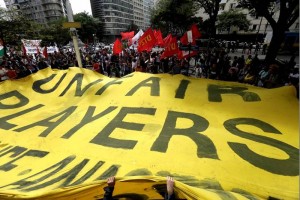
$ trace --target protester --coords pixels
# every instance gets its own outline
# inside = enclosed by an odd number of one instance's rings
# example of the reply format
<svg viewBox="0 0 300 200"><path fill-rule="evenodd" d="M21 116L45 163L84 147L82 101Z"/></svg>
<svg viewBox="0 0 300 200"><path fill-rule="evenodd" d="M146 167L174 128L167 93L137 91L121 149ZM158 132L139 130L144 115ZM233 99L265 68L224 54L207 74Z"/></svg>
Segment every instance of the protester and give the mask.
<svg viewBox="0 0 300 200"><path fill-rule="evenodd" d="M120 55L112 55L108 49L104 48L97 50L80 50L80 55L82 59L82 64L83 68L91 69L97 72L110 77L121 77L133 72L155 73L169 73L174 75L179 74L190 76L228 81L238 81L242 83L246 83L261 87L272 88L282 86L290 80L290 74L289 70L295 65L295 56L290 59L286 66L277 66L278 69L272 67L271 71L268 66L264 66L269 69L265 71L262 61L259 61L257 51L253 59L251 54L252 44L244 42L242 53L245 53L247 48L249 54L245 60L244 54L240 56L235 56L233 59L226 53L226 49L220 49L214 48L201 51L197 54L192 54L196 64L194 72L190 72L190 61L189 57L185 57L181 58L177 55L167 57L160 59L162 52L157 51L153 52L141 52L131 49L124 49ZM32 54L22 55L15 52L4 56L0 65L0 81L22 78L43 69L50 67L53 69L66 70L70 67L78 67L76 56L74 51L66 51L61 49L53 53L49 53L46 59L41 55ZM231 47L236 46L232 41ZM219 45L222 46L222 41L219 41Z"/></svg>

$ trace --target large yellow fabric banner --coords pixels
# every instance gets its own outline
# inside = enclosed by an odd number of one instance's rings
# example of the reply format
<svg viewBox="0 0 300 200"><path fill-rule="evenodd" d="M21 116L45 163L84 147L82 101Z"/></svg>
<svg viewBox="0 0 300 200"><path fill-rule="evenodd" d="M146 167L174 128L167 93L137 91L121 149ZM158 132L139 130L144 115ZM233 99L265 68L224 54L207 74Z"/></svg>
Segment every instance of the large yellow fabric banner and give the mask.
<svg viewBox="0 0 300 200"><path fill-rule="evenodd" d="M109 176L116 176L117 180L114 195L119 198L136 199L163 199L166 176L171 175L176 179L175 190L178 199L280 199L299 199L299 132L298 101L294 87L284 87L270 90L237 83L192 78L179 75L173 76L168 74L156 75L136 72L120 79L110 78L86 69L74 68L64 71L54 71L49 68L22 79L0 83L0 199L103 199L103 189Z"/></svg>

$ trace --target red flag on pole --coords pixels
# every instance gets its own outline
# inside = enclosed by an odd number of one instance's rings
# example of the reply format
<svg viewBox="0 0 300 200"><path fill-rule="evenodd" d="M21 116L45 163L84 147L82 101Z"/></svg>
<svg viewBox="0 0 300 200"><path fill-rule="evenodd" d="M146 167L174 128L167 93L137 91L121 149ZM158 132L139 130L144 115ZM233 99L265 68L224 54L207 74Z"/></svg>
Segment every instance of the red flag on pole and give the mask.
<svg viewBox="0 0 300 200"><path fill-rule="evenodd" d="M154 34L156 39L156 45L160 46L161 47L165 46L164 45L164 44L161 31L159 30L154 30Z"/></svg>
<svg viewBox="0 0 300 200"><path fill-rule="evenodd" d="M164 59L162 58L173 56L175 54L177 54L179 49L178 50L178 46L177 42L176 37L173 37L169 43L165 48L165 50L161 56L160 59Z"/></svg>
<svg viewBox="0 0 300 200"><path fill-rule="evenodd" d="M152 29L150 27L140 38L138 42L138 52L141 52L145 50L146 51L151 51L152 47L156 44L156 41L154 33Z"/></svg>
<svg viewBox="0 0 300 200"><path fill-rule="evenodd" d="M186 32L185 33L181 38L180 40L183 45L186 45L190 43L194 45L196 44L196 39L201 37L201 33L200 33L196 24L193 24L190 30Z"/></svg>
<svg viewBox="0 0 300 200"><path fill-rule="evenodd" d="M167 46L170 42L172 39L173 38L171 34L169 34L163 39L164 45L165 46Z"/></svg>
<svg viewBox="0 0 300 200"><path fill-rule="evenodd" d="M47 59L48 58L47 47L46 45L43 50L43 56Z"/></svg>
<svg viewBox="0 0 300 200"><path fill-rule="evenodd" d="M128 40L134 37L134 31L130 31L132 32L121 32L121 38L122 36L121 40Z"/></svg>
<svg viewBox="0 0 300 200"><path fill-rule="evenodd" d="M113 50L113 55L117 55L122 52L122 44L120 40L120 39L117 38L115 42L114 41Z"/></svg>

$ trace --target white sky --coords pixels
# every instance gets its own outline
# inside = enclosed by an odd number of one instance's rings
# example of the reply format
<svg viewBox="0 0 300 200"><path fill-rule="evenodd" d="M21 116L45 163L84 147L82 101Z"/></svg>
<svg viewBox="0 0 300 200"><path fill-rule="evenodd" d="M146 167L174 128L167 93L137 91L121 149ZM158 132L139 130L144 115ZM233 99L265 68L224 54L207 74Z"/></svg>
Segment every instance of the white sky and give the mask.
<svg viewBox="0 0 300 200"><path fill-rule="evenodd" d="M69 0L71 4L73 12L73 14L74 14L86 11L87 12L91 15L92 15L91 11L90 0Z"/></svg>
<svg viewBox="0 0 300 200"><path fill-rule="evenodd" d="M90 0L69 0L71 4L72 8L74 14L86 11L87 12L91 15L92 14L91 11ZM0 0L0 7L5 7L5 5L4 0Z"/></svg>

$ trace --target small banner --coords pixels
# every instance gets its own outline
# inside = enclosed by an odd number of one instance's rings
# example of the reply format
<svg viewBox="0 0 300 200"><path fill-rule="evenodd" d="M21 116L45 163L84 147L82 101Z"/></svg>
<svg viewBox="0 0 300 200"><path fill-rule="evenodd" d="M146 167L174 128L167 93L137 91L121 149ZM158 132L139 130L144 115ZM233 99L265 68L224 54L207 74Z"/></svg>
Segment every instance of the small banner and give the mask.
<svg viewBox="0 0 300 200"><path fill-rule="evenodd" d="M104 193L103 189L109 176L116 176L117 182L113 194L115 198L148 199L162 199L166 184L166 176L173 176L175 180L175 191L176 199L210 199L214 200L235 199L239 200L252 199L282 199L295 200L299 198L299 104L294 86L287 86L275 89L266 89L238 83L193 78L180 75L161 74L157 75L136 72L119 79L109 78L91 70L72 67L67 70L54 70L47 68L22 79L0 82L0 199L78 199L102 199Z"/></svg>
<svg viewBox="0 0 300 200"><path fill-rule="evenodd" d="M23 54L40 54L40 52L43 52L44 48L45 47L40 47L41 40L30 40L22 39L22 48ZM48 46L47 49L47 54L56 52L54 51L58 52L58 48L55 46Z"/></svg>

